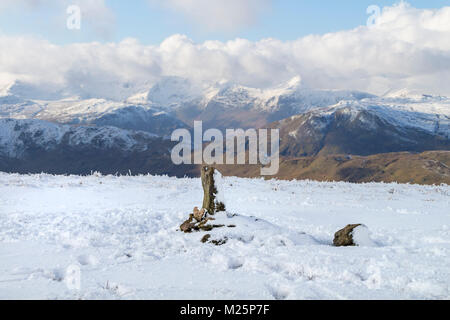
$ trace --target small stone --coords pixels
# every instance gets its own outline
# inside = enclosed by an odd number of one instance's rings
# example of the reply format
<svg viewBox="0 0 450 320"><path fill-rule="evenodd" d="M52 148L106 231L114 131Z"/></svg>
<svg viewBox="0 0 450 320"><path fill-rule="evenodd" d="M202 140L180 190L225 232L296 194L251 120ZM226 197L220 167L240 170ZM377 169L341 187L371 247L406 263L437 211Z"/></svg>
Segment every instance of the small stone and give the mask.
<svg viewBox="0 0 450 320"><path fill-rule="evenodd" d="M227 243L228 239L226 236L224 239L215 240L209 241L212 243L217 246L219 246L223 245Z"/></svg>
<svg viewBox="0 0 450 320"><path fill-rule="evenodd" d="M180 226L180 230L183 232L188 233L192 232L192 230L195 226L195 223L192 223L193 219L194 219L193 214L191 214L188 220L187 220Z"/></svg>
<svg viewBox="0 0 450 320"><path fill-rule="evenodd" d="M354 246L356 245L353 240L353 230L357 227L361 226L363 224L351 224L349 225L335 233L334 239L333 242L334 246L340 247L341 246Z"/></svg>
<svg viewBox="0 0 450 320"><path fill-rule="evenodd" d="M210 234L206 234L201 240L202 243L204 243L208 242L211 237L211 236Z"/></svg>
<svg viewBox="0 0 450 320"><path fill-rule="evenodd" d="M200 228L200 229L204 231L208 231L207 232L212 230L213 228L213 226L211 225L203 225L198 227Z"/></svg>
<svg viewBox="0 0 450 320"><path fill-rule="evenodd" d="M200 211L198 208L199 207L195 207L193 211L193 215L197 222L201 222L205 217L206 212L204 208L203 207Z"/></svg>

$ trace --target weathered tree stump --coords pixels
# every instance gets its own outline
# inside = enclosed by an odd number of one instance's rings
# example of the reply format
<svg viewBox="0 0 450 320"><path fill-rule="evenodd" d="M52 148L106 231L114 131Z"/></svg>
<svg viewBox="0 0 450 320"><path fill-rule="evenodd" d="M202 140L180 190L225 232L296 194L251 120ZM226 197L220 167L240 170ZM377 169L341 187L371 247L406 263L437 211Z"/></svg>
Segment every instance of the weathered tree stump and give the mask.
<svg viewBox="0 0 450 320"><path fill-rule="evenodd" d="M225 204L217 199L218 190L215 178L216 169L214 167L206 166L202 168L201 175L201 179L204 192L203 207L209 215L213 215L218 212L222 212L226 210L225 208Z"/></svg>

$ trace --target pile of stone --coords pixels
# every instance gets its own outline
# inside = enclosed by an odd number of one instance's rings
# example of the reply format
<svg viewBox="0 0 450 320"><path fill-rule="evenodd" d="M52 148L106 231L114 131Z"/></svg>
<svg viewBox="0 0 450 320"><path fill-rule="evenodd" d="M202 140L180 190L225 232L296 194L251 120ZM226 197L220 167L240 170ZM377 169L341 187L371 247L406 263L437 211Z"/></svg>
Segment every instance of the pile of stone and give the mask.
<svg viewBox="0 0 450 320"><path fill-rule="evenodd" d="M215 218L207 216L206 210L203 207L200 211L197 206L195 207L192 214L189 215L189 219L184 222L180 227L181 232L190 233L194 231L210 231L215 228L220 228L226 225L221 225L209 224L209 222L214 222Z"/></svg>

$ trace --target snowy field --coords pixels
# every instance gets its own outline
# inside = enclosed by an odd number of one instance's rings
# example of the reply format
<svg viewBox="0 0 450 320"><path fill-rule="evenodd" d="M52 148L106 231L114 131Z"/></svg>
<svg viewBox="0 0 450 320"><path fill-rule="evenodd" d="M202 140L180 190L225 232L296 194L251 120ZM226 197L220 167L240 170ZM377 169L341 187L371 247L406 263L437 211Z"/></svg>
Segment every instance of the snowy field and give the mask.
<svg viewBox="0 0 450 320"><path fill-rule="evenodd" d="M233 178L226 178L222 186L229 212L236 213L237 228L213 229L213 237L228 237L228 242L221 246L199 242L205 233L184 234L176 230L195 206L202 206L201 180L146 176L137 177L91 176L12 175L0 173L0 299L450 299L450 186L420 186L389 184L365 184L269 181ZM335 248L331 245L334 233L350 223L365 223L371 232L371 240L358 247Z"/></svg>

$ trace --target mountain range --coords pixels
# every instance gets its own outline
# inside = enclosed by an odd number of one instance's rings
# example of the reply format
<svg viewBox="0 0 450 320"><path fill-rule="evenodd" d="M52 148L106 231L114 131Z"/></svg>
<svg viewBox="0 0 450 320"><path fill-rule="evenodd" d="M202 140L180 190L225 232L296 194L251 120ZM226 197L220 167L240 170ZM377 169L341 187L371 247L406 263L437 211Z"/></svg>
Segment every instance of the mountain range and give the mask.
<svg viewBox="0 0 450 320"><path fill-rule="evenodd" d="M195 167L178 167L171 164L170 149L174 144L170 140L171 133L178 128L192 128L193 120L202 120L204 129L213 128L221 129L280 128L280 150L283 160L304 157L321 157L331 155L367 156L390 153L409 152L417 153L435 150L450 151L450 99L442 96L433 96L405 90L391 91L382 96L356 91L311 89L303 86L299 76L272 88L252 88L227 82L199 83L176 77L167 77L154 84L109 84L111 93L105 95L101 89L97 97L86 96L79 87L56 91L16 81L0 89L0 170L14 172L88 173L94 169L108 173L132 171L136 173L163 173L179 175L195 175Z"/></svg>

